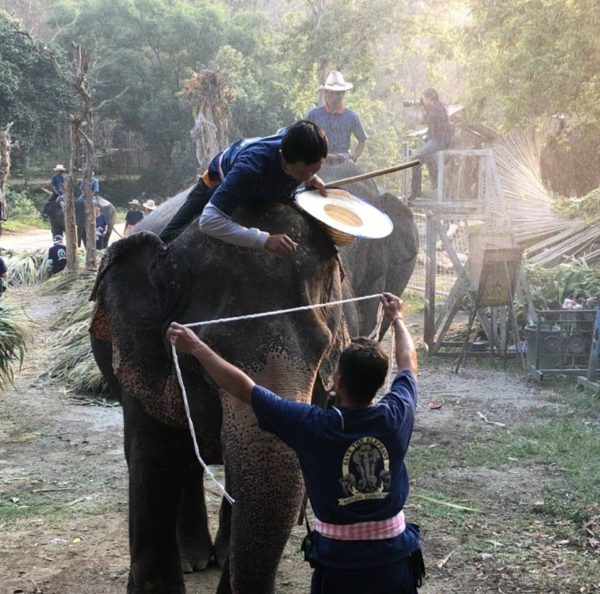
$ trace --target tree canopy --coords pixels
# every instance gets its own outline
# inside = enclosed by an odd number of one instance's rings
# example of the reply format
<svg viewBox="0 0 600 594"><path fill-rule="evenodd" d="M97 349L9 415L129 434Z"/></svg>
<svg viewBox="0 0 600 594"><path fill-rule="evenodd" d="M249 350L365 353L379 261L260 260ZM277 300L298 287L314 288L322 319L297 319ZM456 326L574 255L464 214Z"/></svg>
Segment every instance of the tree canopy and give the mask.
<svg viewBox="0 0 600 594"><path fill-rule="evenodd" d="M363 117L370 137L363 159L365 166L384 166L400 160L400 143L417 123L412 112L402 108L403 97L418 98L425 88L435 86L446 103L465 103L471 115L500 130L518 126L541 126L560 113L592 137L600 136L600 108L597 99L600 89L600 14L596 0L371 0L58 0L32 0L28 2L0 2L24 20L23 25L5 13L0 15L0 112L5 121L15 120L14 134L29 149L67 120L69 96L54 73L44 46L65 57L73 40L82 44L95 58L89 81L97 102L113 97L128 86L128 92L99 113L96 135L104 169L119 172L130 154L142 155L130 166L145 179L149 194L159 196L177 189L195 177L197 166L190 131L194 124L193 109L181 90L194 71L213 70L223 73L232 92L230 137L266 135L304 115L315 103L317 89L331 68L341 70L355 85L345 102Z"/></svg>

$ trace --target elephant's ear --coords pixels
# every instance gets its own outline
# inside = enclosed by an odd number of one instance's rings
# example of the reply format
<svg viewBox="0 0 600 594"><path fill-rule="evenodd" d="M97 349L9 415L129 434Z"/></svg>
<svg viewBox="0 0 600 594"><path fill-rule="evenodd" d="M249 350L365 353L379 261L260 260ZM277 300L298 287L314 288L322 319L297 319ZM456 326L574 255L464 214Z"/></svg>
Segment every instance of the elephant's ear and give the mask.
<svg viewBox="0 0 600 594"><path fill-rule="evenodd" d="M162 241L154 233L141 232L121 240L110 246L102 260L91 298L97 302L90 331L98 340L112 340L112 368L119 382L135 397L139 399L149 414L165 423L178 426L184 422L184 411L172 364L164 345L163 320L158 290L154 282L154 266L166 249Z"/></svg>

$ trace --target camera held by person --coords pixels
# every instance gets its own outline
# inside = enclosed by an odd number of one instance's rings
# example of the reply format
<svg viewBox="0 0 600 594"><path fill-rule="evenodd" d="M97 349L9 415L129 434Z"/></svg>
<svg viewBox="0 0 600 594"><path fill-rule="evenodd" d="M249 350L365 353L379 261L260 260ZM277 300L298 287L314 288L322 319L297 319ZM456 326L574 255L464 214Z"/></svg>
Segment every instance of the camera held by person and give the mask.
<svg viewBox="0 0 600 594"><path fill-rule="evenodd" d="M403 100L402 101L403 107L407 108L411 107L415 107L424 108L424 104L423 99L416 100L414 99L405 99Z"/></svg>

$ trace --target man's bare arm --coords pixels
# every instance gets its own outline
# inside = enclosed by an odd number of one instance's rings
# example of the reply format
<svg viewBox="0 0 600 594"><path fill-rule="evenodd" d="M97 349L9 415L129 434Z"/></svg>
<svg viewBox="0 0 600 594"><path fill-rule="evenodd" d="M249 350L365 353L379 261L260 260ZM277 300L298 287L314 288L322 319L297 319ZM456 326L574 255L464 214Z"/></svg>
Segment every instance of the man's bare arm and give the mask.
<svg viewBox="0 0 600 594"><path fill-rule="evenodd" d="M390 293L383 293L381 299L385 313L393 326L395 337L395 354L396 364L399 371L409 370L416 377L418 370L418 362L416 352L412 338L404 322L403 315L405 308L404 302L396 296Z"/></svg>
<svg viewBox="0 0 600 594"><path fill-rule="evenodd" d="M173 321L168 329L167 333L171 341L179 351L194 356L216 383L228 393L248 404L251 404L251 393L255 384L250 377L238 368L226 361L201 340L197 336L192 330Z"/></svg>

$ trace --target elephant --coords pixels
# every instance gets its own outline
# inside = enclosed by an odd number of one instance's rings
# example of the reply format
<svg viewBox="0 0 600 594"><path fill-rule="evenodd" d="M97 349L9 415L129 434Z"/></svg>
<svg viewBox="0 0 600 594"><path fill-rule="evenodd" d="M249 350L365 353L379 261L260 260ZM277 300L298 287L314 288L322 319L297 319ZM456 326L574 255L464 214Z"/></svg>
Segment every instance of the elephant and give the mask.
<svg viewBox="0 0 600 594"><path fill-rule="evenodd" d="M48 200L43 207L43 215L50 220L52 236L63 235L65 230L64 215L64 197L60 196L55 200ZM78 247L85 244L85 207L82 195L75 201L75 212L78 240ZM109 223L106 239L107 244L115 224L116 218L116 210L112 203L97 195L93 200L100 205L101 210L105 215Z"/></svg>
<svg viewBox="0 0 600 594"><path fill-rule="evenodd" d="M277 205L257 214L238 209L233 217L241 223L274 232L286 231L300 242L296 256L279 258L262 251L239 248L205 236L192 224L168 248L148 227L111 245L102 259L92 297L97 303L91 327L93 351L105 373L108 366L118 381L123 406L125 453L129 471L129 522L131 565L127 593L179 594L185 592L182 570L201 570L213 556L223 565L218 594L273 594L278 563L298 513L304 490L299 464L293 452L275 437L259 430L252 410L218 389L192 357L181 356L180 364L203 459L209 464L224 463L226 488L237 502L221 507L219 530L213 545L208 531L201 465L196 461L165 331L172 319L183 323L334 301L342 297L342 271L335 247L320 225L290 205ZM203 326L198 334L226 358L250 374L254 380L287 398L309 402L317 379L324 385L340 350L349 341L341 306L335 306L254 320ZM154 216L155 232L164 216L158 208ZM176 208L167 203L162 210Z"/></svg>
<svg viewBox="0 0 600 594"><path fill-rule="evenodd" d="M339 251L346 280L343 287L345 297L359 296L386 291L401 295L407 285L415 267L419 245L419 235L411 209L394 195L379 186L372 179L343 187L388 214L394 223L394 231L383 240L358 239L352 244L341 247ZM376 326L378 304L371 300L345 305L344 313L352 335L369 335ZM187 188L168 200L136 226L136 231L150 230L160 233L184 201L191 188ZM353 161L328 160L318 174L323 180L329 182L358 175L363 173ZM384 319L377 338L382 338L389 325Z"/></svg>

